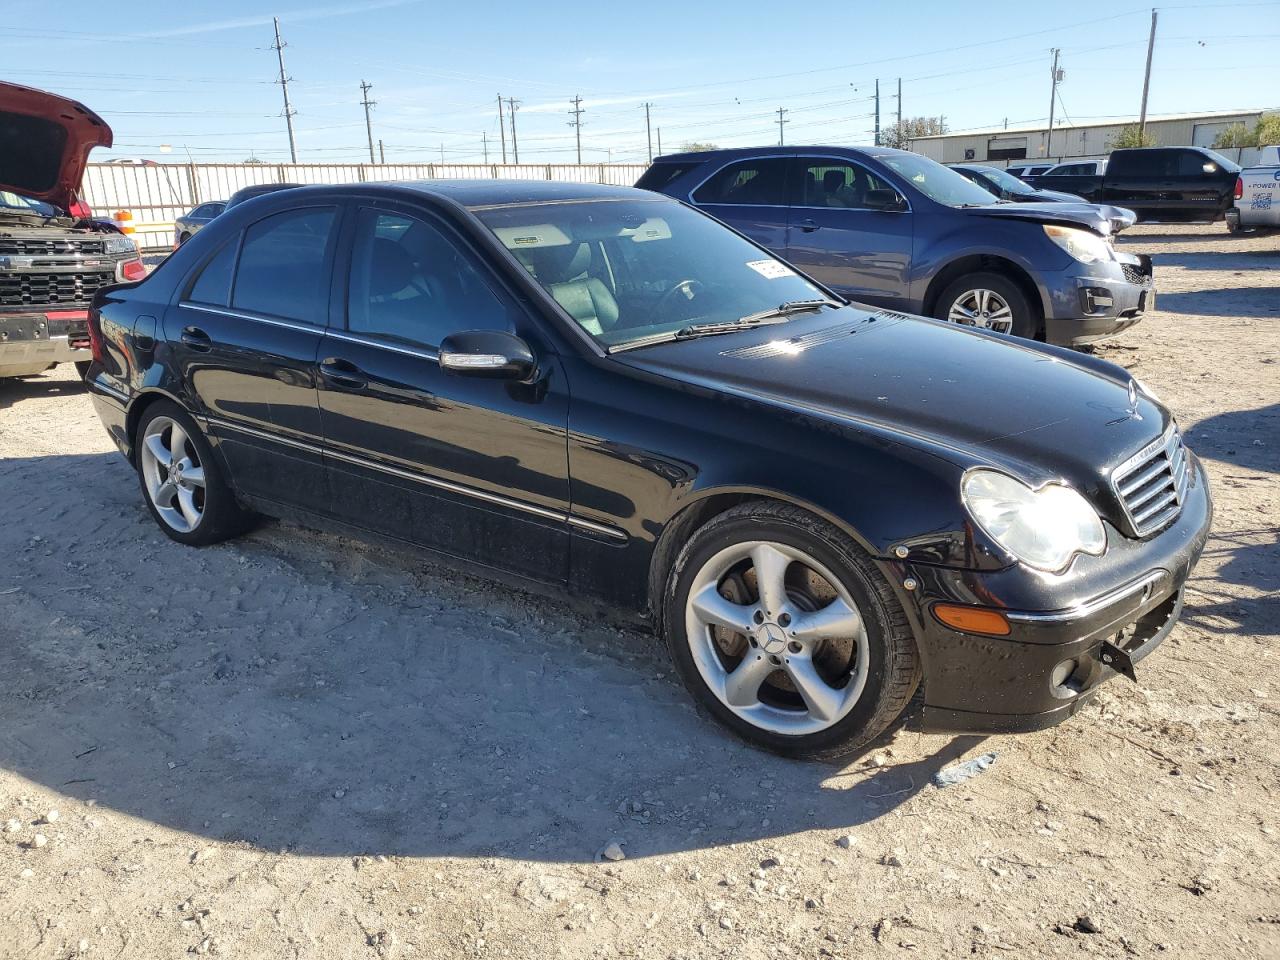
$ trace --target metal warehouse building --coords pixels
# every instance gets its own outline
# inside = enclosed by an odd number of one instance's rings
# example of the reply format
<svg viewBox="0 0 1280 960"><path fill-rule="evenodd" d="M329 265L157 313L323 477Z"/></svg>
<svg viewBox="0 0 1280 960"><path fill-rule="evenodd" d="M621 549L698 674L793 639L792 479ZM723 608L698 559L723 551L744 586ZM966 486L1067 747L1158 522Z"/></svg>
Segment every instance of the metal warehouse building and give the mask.
<svg viewBox="0 0 1280 960"><path fill-rule="evenodd" d="M942 163L995 162L999 165L1025 159L1058 161L1075 158L1101 158L1109 152L1109 144L1127 124L1137 124L1137 117L1116 119L1103 124L1055 123L1050 154L1047 150L1048 126L1006 127L956 132L916 139L911 142L912 150ZM1146 129L1157 145L1210 147L1219 133L1237 122L1252 128L1264 111L1244 111L1155 116L1148 116Z"/></svg>

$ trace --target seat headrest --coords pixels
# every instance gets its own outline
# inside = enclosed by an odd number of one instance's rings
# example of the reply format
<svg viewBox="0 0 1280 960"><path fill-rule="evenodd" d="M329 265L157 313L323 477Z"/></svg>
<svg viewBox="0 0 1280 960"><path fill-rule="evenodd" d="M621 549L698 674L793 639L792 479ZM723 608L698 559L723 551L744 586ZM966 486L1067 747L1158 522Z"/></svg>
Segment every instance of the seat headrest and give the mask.
<svg viewBox="0 0 1280 960"><path fill-rule="evenodd" d="M590 245L584 243L528 248L517 251L520 257L530 268L537 278L544 283L558 283L565 282L578 278L586 272L590 264L591 254Z"/></svg>
<svg viewBox="0 0 1280 960"><path fill-rule="evenodd" d="M823 174L823 188L826 193L832 194L845 185L845 173L841 170L830 170Z"/></svg>
<svg viewBox="0 0 1280 960"><path fill-rule="evenodd" d="M383 237L377 237L372 242L369 281L369 295L375 297L386 297L398 292L410 284L417 270L408 252L396 241Z"/></svg>

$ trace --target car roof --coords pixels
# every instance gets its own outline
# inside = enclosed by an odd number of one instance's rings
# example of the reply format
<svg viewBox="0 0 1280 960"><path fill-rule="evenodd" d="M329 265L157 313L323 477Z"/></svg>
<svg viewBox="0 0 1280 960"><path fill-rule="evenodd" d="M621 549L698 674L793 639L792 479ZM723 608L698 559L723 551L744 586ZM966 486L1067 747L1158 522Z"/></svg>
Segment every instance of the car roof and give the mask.
<svg viewBox="0 0 1280 960"><path fill-rule="evenodd" d="M667 154L654 158L653 163L696 161L700 162L776 156L780 157L813 153L835 153L852 157L884 157L898 155L920 156L911 152L888 147L870 146L810 145L782 146L772 145Z"/></svg>
<svg viewBox="0 0 1280 960"><path fill-rule="evenodd" d="M317 196L337 193L366 196L381 194L412 194L448 200L469 209L523 204L620 199L649 200L668 199L650 192L633 188L599 184L536 180L479 179L412 180L302 186L290 189L291 196Z"/></svg>

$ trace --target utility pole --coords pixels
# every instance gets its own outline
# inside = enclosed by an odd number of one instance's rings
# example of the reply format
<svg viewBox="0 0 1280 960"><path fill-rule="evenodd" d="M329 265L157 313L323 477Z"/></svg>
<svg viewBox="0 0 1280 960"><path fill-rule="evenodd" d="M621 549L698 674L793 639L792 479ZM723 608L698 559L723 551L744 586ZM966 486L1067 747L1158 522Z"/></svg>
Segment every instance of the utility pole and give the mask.
<svg viewBox="0 0 1280 960"><path fill-rule="evenodd" d="M650 111L652 104L648 102L644 103L646 128L648 161L652 164L653 156L653 145L650 118Z"/></svg>
<svg viewBox="0 0 1280 960"><path fill-rule="evenodd" d="M574 108L568 112L573 118L569 123L575 130L577 164L581 165L582 161L581 156L581 130L582 124L581 115L584 111L581 107L582 98L577 94L571 102Z"/></svg>
<svg viewBox="0 0 1280 960"><path fill-rule="evenodd" d="M506 100L508 108L508 114L510 122L512 147L513 153L513 163L519 164L518 151L518 144L516 128L516 112L521 101L509 96Z"/></svg>
<svg viewBox="0 0 1280 960"><path fill-rule="evenodd" d="M899 77L897 81L897 112L897 126L899 133L899 137L901 137L902 123L902 79Z"/></svg>
<svg viewBox="0 0 1280 960"><path fill-rule="evenodd" d="M278 56L279 72L279 82L282 88L284 108L284 115L286 120L290 150L291 162L297 164L296 144L292 120L295 112L290 103L287 85L289 79L286 74L283 57L283 49L286 45L280 38L279 17L273 17L275 36L275 42L272 48L276 50Z"/></svg>
<svg viewBox="0 0 1280 960"><path fill-rule="evenodd" d="M507 162L505 127L503 113L503 98L499 92L497 100L498 102L498 115L500 127L501 148L502 162L505 166Z"/></svg>
<svg viewBox="0 0 1280 960"><path fill-rule="evenodd" d="M487 132L482 130L482 136L483 162L488 166L489 158L487 140Z"/></svg>
<svg viewBox="0 0 1280 960"><path fill-rule="evenodd" d="M658 154L661 156L663 152L662 146L661 133L661 127L656 128L658 149Z"/></svg>
<svg viewBox="0 0 1280 960"><path fill-rule="evenodd" d="M1056 90L1060 73L1058 67L1060 48L1052 48L1053 62L1051 73L1051 98L1048 129L1046 140L1045 155L1046 160L1050 159L1054 118L1056 99Z"/></svg>
<svg viewBox="0 0 1280 960"><path fill-rule="evenodd" d="M1150 78L1157 24L1157 11L1153 8L1151 14L1151 23L1145 69L1139 123L1139 146L1143 143L1144 139Z"/></svg>
<svg viewBox="0 0 1280 960"><path fill-rule="evenodd" d="M370 163L375 162L373 141L371 125L370 112L371 107L377 103L368 99L368 93L372 86L362 79L360 86L363 96L362 103L364 108L368 141Z"/></svg>
<svg viewBox="0 0 1280 960"><path fill-rule="evenodd" d="M783 128L785 123L790 121L785 120L784 116L788 111L783 108L777 108L779 133L779 146L784 146L784 139Z"/></svg>
<svg viewBox="0 0 1280 960"><path fill-rule="evenodd" d="M875 80L875 110L874 133L874 142L875 146L881 146L880 121L880 97L879 80Z"/></svg>
<svg viewBox="0 0 1280 960"><path fill-rule="evenodd" d="M382 139L379 139L378 141L379 163L386 164L385 155L385 151Z"/></svg>

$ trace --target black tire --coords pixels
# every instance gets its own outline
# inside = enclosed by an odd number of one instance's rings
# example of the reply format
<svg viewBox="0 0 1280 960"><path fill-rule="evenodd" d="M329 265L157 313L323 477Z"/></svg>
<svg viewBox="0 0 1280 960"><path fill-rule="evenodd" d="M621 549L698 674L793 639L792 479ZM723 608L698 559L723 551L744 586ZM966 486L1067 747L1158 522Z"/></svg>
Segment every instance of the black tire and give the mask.
<svg viewBox="0 0 1280 960"><path fill-rule="evenodd" d="M178 239L178 246L182 245L190 239L191 233L183 232Z"/></svg>
<svg viewBox="0 0 1280 960"><path fill-rule="evenodd" d="M219 461L202 432L191 417L172 401L160 400L153 403L143 412L134 435L134 460L144 502L159 528L175 541L191 546L204 546L222 542L243 533L254 525L257 517L238 503L224 475ZM178 531L163 519L147 489L141 446L149 425L159 417L166 417L180 424L197 454L205 476L203 513L198 524L190 531Z"/></svg>
<svg viewBox="0 0 1280 960"><path fill-rule="evenodd" d="M770 501L750 501L722 513L695 531L678 555L664 589L661 624L676 669L695 699L730 729L749 742L785 756L808 759L834 760L859 752L883 734L902 715L920 682L919 656L906 616L892 589L866 553L852 539L828 523L799 508ZM860 609L866 629L869 665L866 685L850 712L831 726L814 734L788 735L762 729L734 713L711 691L696 665L686 632L685 611L690 587L698 571L720 551L734 543L766 539L800 548L838 577Z"/></svg>
<svg viewBox="0 0 1280 960"><path fill-rule="evenodd" d="M80 379L83 380L86 378L91 365L92 361L76 361L74 365Z"/></svg>
<svg viewBox="0 0 1280 960"><path fill-rule="evenodd" d="M947 320L952 306L965 292L978 289L988 289L998 294L1009 305L1012 316L1011 334L1029 339L1035 339L1041 335L1042 319L1039 312L1016 282L1002 274L984 271L964 275L948 284L936 301L933 314L935 318Z"/></svg>

